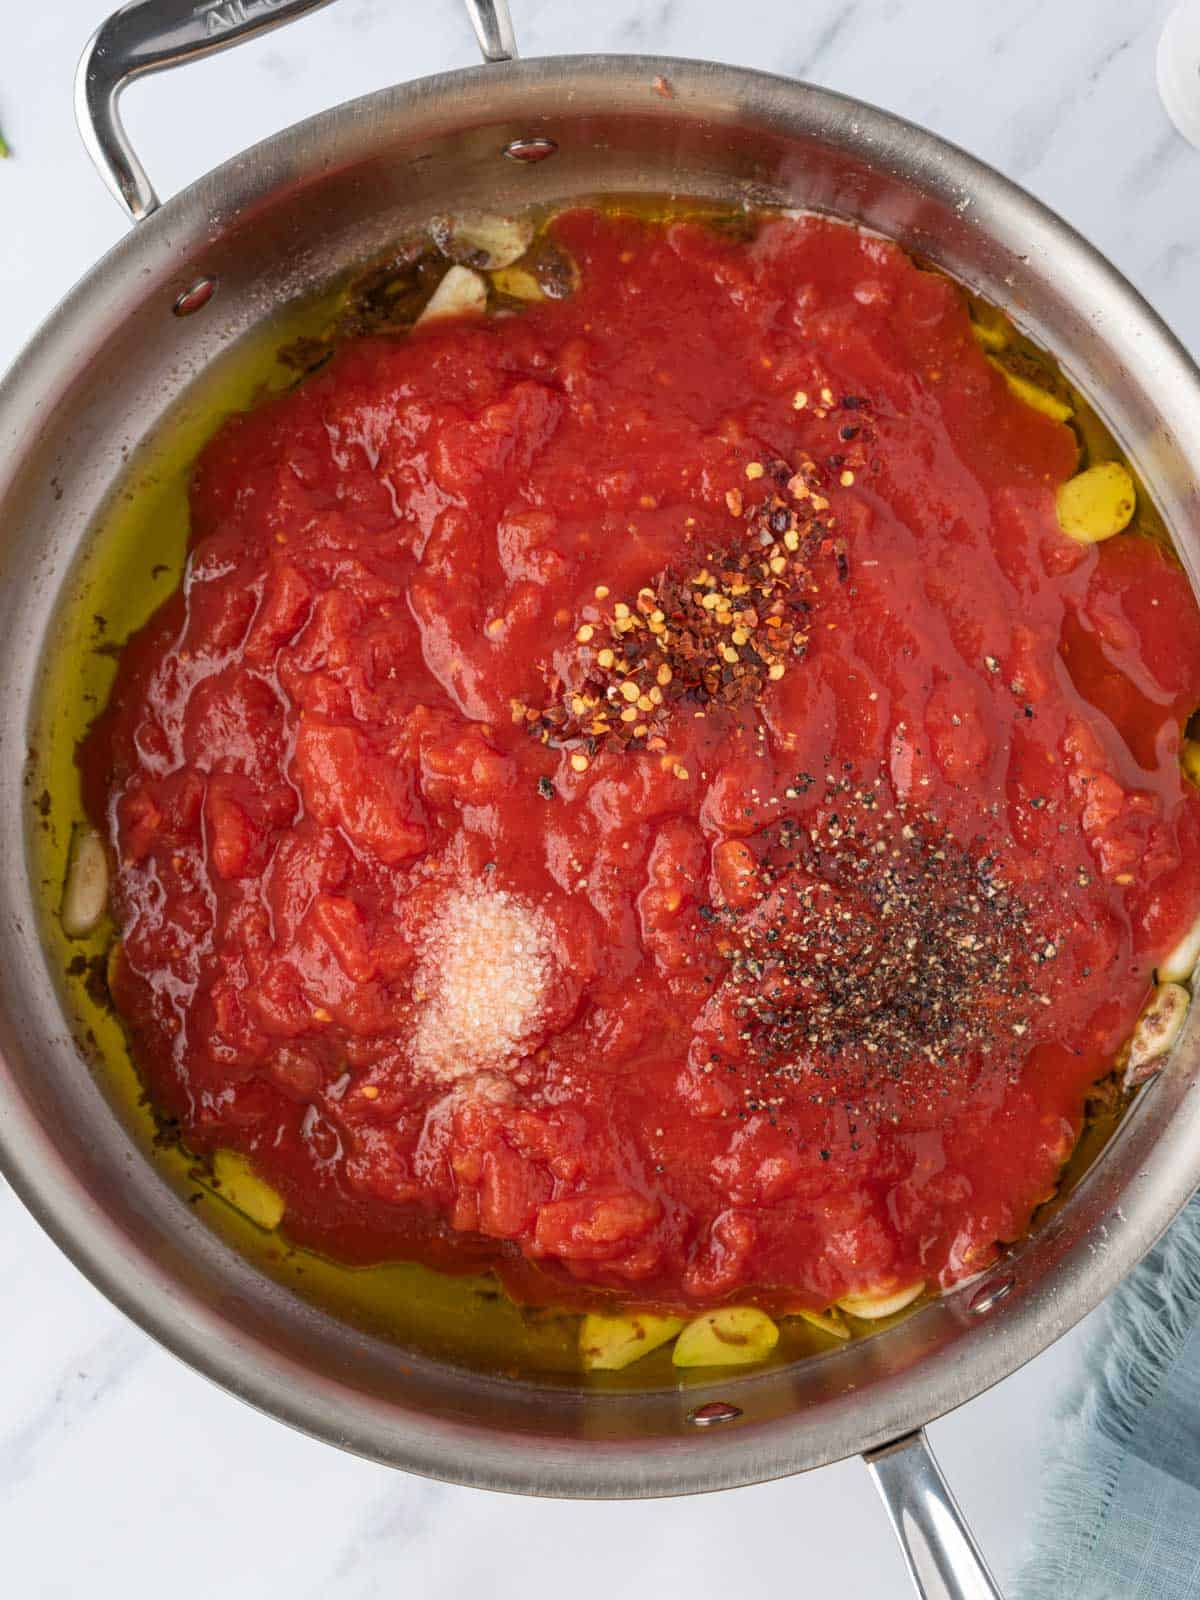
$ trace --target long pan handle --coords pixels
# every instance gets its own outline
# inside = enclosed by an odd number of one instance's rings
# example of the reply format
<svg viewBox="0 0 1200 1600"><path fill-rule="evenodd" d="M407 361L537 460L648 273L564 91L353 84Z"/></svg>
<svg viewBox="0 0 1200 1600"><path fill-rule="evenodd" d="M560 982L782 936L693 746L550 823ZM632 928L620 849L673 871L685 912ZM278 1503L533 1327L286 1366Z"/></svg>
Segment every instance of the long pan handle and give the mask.
<svg viewBox="0 0 1200 1600"><path fill-rule="evenodd" d="M871 1452L864 1457L901 1545L916 1590L923 1600L1004 1600L942 1474L922 1428Z"/></svg>

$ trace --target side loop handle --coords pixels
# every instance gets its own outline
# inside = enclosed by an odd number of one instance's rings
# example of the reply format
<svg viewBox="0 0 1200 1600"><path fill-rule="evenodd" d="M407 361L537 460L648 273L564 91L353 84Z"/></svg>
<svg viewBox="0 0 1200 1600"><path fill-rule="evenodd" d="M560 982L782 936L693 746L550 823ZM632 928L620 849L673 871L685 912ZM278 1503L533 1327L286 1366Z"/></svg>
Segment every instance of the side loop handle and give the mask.
<svg viewBox="0 0 1200 1600"><path fill-rule="evenodd" d="M101 25L84 50L75 76L75 115L86 149L109 189L133 221L141 221L159 207L159 198L125 131L118 109L123 88L138 77L179 66L232 46L326 6L331 0L130 0ZM467 0L467 9L486 61L502 61L516 56L516 46L506 0Z"/></svg>
<svg viewBox="0 0 1200 1600"><path fill-rule="evenodd" d="M158 208L160 201L123 127L117 104L126 84L141 76L174 67L230 47L328 4L329 0L190 0L134 0L114 13L96 32L83 52L76 75L75 102L77 122L88 152L111 191L133 220L140 221Z"/></svg>
<svg viewBox="0 0 1200 1600"><path fill-rule="evenodd" d="M508 0L464 0L484 61L490 63L497 63L518 58L518 53Z"/></svg>

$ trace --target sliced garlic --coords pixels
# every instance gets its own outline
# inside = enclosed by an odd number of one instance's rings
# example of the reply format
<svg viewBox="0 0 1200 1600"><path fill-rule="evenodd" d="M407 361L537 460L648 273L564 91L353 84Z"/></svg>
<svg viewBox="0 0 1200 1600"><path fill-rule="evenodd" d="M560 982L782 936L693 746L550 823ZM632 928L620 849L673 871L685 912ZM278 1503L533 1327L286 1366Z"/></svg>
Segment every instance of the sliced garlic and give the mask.
<svg viewBox="0 0 1200 1600"><path fill-rule="evenodd" d="M1163 983L1157 986L1137 1022L1130 1040L1125 1076L1126 1086L1132 1086L1142 1082L1153 1074L1180 1034L1189 1009L1190 995L1181 984Z"/></svg>
<svg viewBox="0 0 1200 1600"><path fill-rule="evenodd" d="M676 1336L684 1325L684 1318L640 1312L621 1315L588 1314L584 1317L579 1336L579 1349L583 1367L587 1370L619 1370L635 1362Z"/></svg>
<svg viewBox="0 0 1200 1600"><path fill-rule="evenodd" d="M534 273L525 267L510 267L492 273L492 282L497 291L513 298L528 301L539 301L546 298L540 283Z"/></svg>
<svg viewBox="0 0 1200 1600"><path fill-rule="evenodd" d="M99 834L93 828L80 826L74 830L69 851L60 916L62 927L69 938L82 938L93 932L103 918L107 905L109 878L107 857Z"/></svg>
<svg viewBox="0 0 1200 1600"><path fill-rule="evenodd" d="M1182 983L1191 980L1200 959L1200 917L1157 966L1157 979L1164 983Z"/></svg>
<svg viewBox="0 0 1200 1600"><path fill-rule="evenodd" d="M756 1307L728 1307L704 1314L688 1324L678 1336L673 1353L673 1364L683 1367L748 1365L767 1359L778 1340L780 1330L771 1318Z"/></svg>
<svg viewBox="0 0 1200 1600"><path fill-rule="evenodd" d="M850 1315L865 1320L878 1320L895 1314L913 1302L923 1291L925 1285L922 1280L905 1286L887 1291L845 1296L837 1302L838 1307Z"/></svg>
<svg viewBox="0 0 1200 1600"><path fill-rule="evenodd" d="M439 249L454 262L486 271L493 271L507 267L524 255L532 242L534 227L528 217L468 212L459 216L438 219L431 227L432 236Z"/></svg>
<svg viewBox="0 0 1200 1600"><path fill-rule="evenodd" d="M1012 371L992 355L988 355L987 359L1003 377L1010 391L1026 404L1059 422L1066 422L1073 414L1073 408L1045 389Z"/></svg>
<svg viewBox="0 0 1200 1600"><path fill-rule="evenodd" d="M417 320L417 326L442 318L482 314L486 310L487 286L484 279L475 271L460 265L453 265L447 271Z"/></svg>
<svg viewBox="0 0 1200 1600"><path fill-rule="evenodd" d="M1001 350L1008 345L1007 329L998 321L973 319L971 323L971 333L984 350L994 352Z"/></svg>
<svg viewBox="0 0 1200 1600"><path fill-rule="evenodd" d="M832 1307L827 1312L819 1313L806 1310L801 1310L796 1313L801 1319L823 1332L840 1340L847 1340L852 1336L849 1329L840 1315L836 1307Z"/></svg>
<svg viewBox="0 0 1200 1600"><path fill-rule="evenodd" d="M533 253L536 259L531 260L530 269L534 274L542 295L549 299L558 300L570 297L578 290L580 279L579 267L573 258L551 241L542 241L537 250Z"/></svg>
<svg viewBox="0 0 1200 1600"><path fill-rule="evenodd" d="M267 1231L277 1228L284 1214L285 1204L279 1193L255 1174L249 1162L239 1153L229 1150L218 1150L212 1158L213 1172L220 1196L258 1226Z"/></svg>
<svg viewBox="0 0 1200 1600"><path fill-rule="evenodd" d="M1118 534L1130 524L1136 505L1136 492L1133 480L1127 469L1119 462L1107 461L1092 466L1070 478L1058 488L1056 499L1057 518L1064 533L1079 543L1097 543Z"/></svg>

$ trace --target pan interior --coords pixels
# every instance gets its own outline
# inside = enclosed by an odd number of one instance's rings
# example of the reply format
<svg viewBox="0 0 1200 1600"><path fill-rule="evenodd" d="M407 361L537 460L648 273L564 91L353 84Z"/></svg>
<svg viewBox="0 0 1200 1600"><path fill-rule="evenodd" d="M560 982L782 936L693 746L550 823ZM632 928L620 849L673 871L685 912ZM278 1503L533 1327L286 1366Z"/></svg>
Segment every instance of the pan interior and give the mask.
<svg viewBox="0 0 1200 1600"><path fill-rule="evenodd" d="M721 1487L819 1464L882 1442L963 1400L1022 1363L1081 1316L1151 1244L1196 1181L1195 1029L1067 1203L996 1275L1014 1285L991 1308L971 1285L873 1337L750 1377L678 1387L662 1372L640 1391L618 1375L599 1384L474 1370L378 1338L298 1299L211 1231L140 1155L79 1052L40 935L26 782L48 750L27 748L47 679L29 666L90 641L62 633L86 566L89 534L127 491L131 463L167 505L220 397L279 338L281 307L316 303L348 262L364 260L438 210L556 203L596 193L685 194L729 204L812 206L886 232L1005 308L1093 397L1150 488L1195 579L1200 388L1190 364L1131 291L1062 225L986 169L917 130L825 92L706 64L584 58L468 72L381 94L290 131L202 181L130 237L82 283L14 370L1 395L3 542L0 546L0 735L7 752L0 779L0 1047L0 1144L9 1178L57 1240L105 1291L180 1355L265 1409L367 1455L439 1476L541 1493L648 1494ZM740 1413L724 1426L699 1430L687 1419L698 1404L726 1399ZM557 152L531 165L503 154L515 138L552 138ZM218 284L203 310L180 318L175 301L202 277Z"/></svg>

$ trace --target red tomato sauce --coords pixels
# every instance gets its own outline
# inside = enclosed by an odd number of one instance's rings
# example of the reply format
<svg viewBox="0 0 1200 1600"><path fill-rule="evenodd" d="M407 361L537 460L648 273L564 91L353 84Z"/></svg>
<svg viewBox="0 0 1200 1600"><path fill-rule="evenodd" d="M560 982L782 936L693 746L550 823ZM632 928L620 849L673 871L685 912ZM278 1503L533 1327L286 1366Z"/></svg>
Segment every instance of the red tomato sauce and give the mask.
<svg viewBox="0 0 1200 1600"><path fill-rule="evenodd" d="M1182 570L1150 540L1133 534L1081 547L1058 530L1054 489L1078 467L1074 433L1015 399L976 345L960 291L885 242L818 219L768 221L749 244L694 224L662 227L581 210L552 225L579 268L578 292L509 317L451 321L350 343L298 388L228 422L203 453L193 481L191 554L183 587L125 649L111 703L81 752L89 807L113 843L123 944L113 988L154 1099L197 1152L236 1147L285 1198L287 1235L345 1262L416 1258L452 1268L493 1265L516 1295L575 1304L606 1290L633 1304L686 1307L748 1297L780 1310L917 1279L952 1284L1025 1229L1080 1132L1086 1095L1130 1032L1155 966L1200 907L1200 800L1177 765L1181 724L1200 701L1200 617Z"/></svg>

